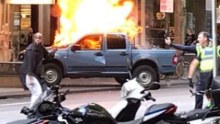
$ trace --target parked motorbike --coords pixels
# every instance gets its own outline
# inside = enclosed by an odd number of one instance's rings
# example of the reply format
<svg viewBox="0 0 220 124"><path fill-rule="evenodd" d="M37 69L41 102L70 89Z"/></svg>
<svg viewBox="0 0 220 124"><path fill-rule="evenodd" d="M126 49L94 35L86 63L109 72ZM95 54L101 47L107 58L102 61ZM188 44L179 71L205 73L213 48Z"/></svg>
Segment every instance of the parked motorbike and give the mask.
<svg viewBox="0 0 220 124"><path fill-rule="evenodd" d="M129 103L125 106L121 106L119 105L121 104L115 105L119 107L117 108L124 107L126 108L121 108L121 111L116 118L113 118L113 117L106 109L99 105L95 103L91 103L86 105L81 106L72 110L64 107L60 104L65 100L65 97L68 92L67 90L65 93L60 94L58 90L59 90L59 87L53 87L52 90L54 95L50 95L53 96L53 100L51 102L48 97L47 100L42 101L34 112L35 118L36 119L32 119L20 120L19 123L29 124L30 123L36 122L40 120L43 120L56 121L60 123L73 124L115 124L119 122L122 122L126 124L135 124L140 123L143 121L143 117L138 119L134 119L137 109L140 107L141 103L139 102L147 96L149 96L149 94L145 92L144 87L142 87L138 82L137 84L136 79L132 79L134 80L127 81L131 83L125 83L127 84L122 87L122 90L126 90L128 94L124 95L122 100L121 103L123 101ZM159 89L159 84L155 84L148 88L155 89ZM135 94L138 95L138 91L142 91L140 96L140 94L135 98ZM17 120L16 122L15 122L9 124L14 124L18 122ZM131 112L129 109L133 110ZM132 107L132 106L135 108L132 109ZM132 82L136 82L136 83L132 83Z"/></svg>
<svg viewBox="0 0 220 124"><path fill-rule="evenodd" d="M212 84L210 89L206 91L194 92L195 94L199 93L200 94L204 94L208 92L211 94L211 99L213 103L213 107L209 108L199 109L193 110L184 114L180 114L176 116L178 116L185 119L187 124L220 124L220 77L217 77L213 79Z"/></svg>
<svg viewBox="0 0 220 124"><path fill-rule="evenodd" d="M137 114L139 109L141 109L142 102L144 102L148 100L152 100L154 101L156 100L152 97L150 92L146 89L139 83L137 78L130 80L123 85L121 89L121 96L122 98L120 102L114 106L112 110L108 112L102 107L95 103L82 106L73 110L72 112L67 115L73 119L69 121L72 123L76 123L77 119L81 120L77 123L84 124L90 124L92 118L92 122L99 124L148 124L161 123L165 122L166 124L169 119L173 121L174 112L176 111L176 107L174 104L170 103L160 104L156 105L156 104L146 109L144 114L140 115L142 116L136 117ZM159 83L154 83L148 88L153 89L159 89L160 87ZM103 118L101 122L101 117L104 117L108 120L103 120Z"/></svg>
<svg viewBox="0 0 220 124"><path fill-rule="evenodd" d="M220 122L219 109L220 105L218 100L220 96L218 92L220 92L220 79L214 79L212 89L211 91L215 106L213 109L207 109L195 110L188 112L185 114L180 114L176 113L177 106L171 103L158 104L154 104L147 108L141 116L137 117L135 116L140 108L143 102L150 100L155 101L156 99L152 97L150 91L146 89L139 83L137 78L130 80L123 85L121 89L121 96L122 98L120 102L113 107L112 111L108 111L104 108L96 103L92 103L81 106L74 109L73 110L63 107L60 103L65 100L65 96L68 91L62 94L58 94L59 87L55 88L55 93L54 91L55 96L53 101L43 101L38 107L36 111L36 115L38 120L42 118L59 123L68 124L217 124ZM154 83L148 88L153 89L157 89L161 87L158 83Z"/></svg>
<svg viewBox="0 0 220 124"><path fill-rule="evenodd" d="M64 93L60 93L59 90L59 86L53 86L47 90L53 93L49 94L47 95L49 96L44 97L44 100L40 103L38 105L36 109L37 110L31 111L28 113L23 113L27 115L27 116L31 114L32 117L30 118L19 120L7 123L8 124L65 124L65 120L59 119L58 118L59 115L63 113L68 113L71 111L68 109L63 107L61 104L66 98L66 96L69 91L70 90L66 90Z"/></svg>
<svg viewBox="0 0 220 124"><path fill-rule="evenodd" d="M197 93L201 94L202 93L211 92L211 96L213 103L213 107L208 109L209 108L200 109L196 109L188 112L182 113L175 113L177 107L171 107L174 108L169 110L172 111L169 115L165 113L163 113L160 115L149 119L149 121L145 121L144 123L160 124L182 124L220 124L220 77L216 77L218 78L214 78L212 84L211 89L206 91L194 92L195 94ZM153 112L158 113L160 107L157 105L152 105L152 106L148 108L156 107L155 108L153 111Z"/></svg>

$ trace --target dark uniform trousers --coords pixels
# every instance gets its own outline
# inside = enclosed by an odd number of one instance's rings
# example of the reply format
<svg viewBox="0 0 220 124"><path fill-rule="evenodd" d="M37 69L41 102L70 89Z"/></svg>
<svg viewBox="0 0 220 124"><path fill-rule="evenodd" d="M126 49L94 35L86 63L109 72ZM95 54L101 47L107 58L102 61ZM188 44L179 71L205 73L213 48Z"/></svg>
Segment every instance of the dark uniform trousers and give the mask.
<svg viewBox="0 0 220 124"><path fill-rule="evenodd" d="M204 91L210 88L212 82L213 76L212 71L208 71L210 72L200 72L198 76L199 76L198 79L198 81L196 85L196 89L197 93L199 91ZM195 109L201 109L203 105L203 94L196 94L195 99L196 103L195 104ZM208 98L209 98L209 94L206 94Z"/></svg>

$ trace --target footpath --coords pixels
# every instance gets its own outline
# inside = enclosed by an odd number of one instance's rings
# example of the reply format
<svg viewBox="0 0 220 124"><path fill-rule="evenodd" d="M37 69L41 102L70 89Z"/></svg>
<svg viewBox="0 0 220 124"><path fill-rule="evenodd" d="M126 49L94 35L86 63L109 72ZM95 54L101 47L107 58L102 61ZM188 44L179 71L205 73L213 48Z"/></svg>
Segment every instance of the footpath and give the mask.
<svg viewBox="0 0 220 124"><path fill-rule="evenodd" d="M70 93L77 93L92 92L116 90L120 90L120 85L112 78L93 78L85 79L81 78L83 79L64 79L61 83L61 87L60 92L63 92L67 90L68 88L70 91ZM19 83L17 84L11 82L7 82L14 86L16 87L9 86L11 87L1 86L0 89L0 99L12 98L25 97L30 95L28 91L24 91L21 87ZM187 81L186 80L176 79L171 79L167 81L165 80L161 80L160 85L161 83L161 88L164 88L179 85L186 85L187 83ZM11 77L3 78L0 77L0 83L4 84L5 82L6 84L8 79L12 80L10 81L14 81L18 82L19 81L18 77L14 76Z"/></svg>

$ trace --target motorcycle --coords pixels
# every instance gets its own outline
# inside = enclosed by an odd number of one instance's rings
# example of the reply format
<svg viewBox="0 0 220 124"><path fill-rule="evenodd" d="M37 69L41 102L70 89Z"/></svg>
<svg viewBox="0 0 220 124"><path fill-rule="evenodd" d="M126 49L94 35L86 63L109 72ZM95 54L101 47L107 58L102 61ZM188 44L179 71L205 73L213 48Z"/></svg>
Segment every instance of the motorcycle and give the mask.
<svg viewBox="0 0 220 124"><path fill-rule="evenodd" d="M89 124L92 122L99 124L116 124L114 123L121 124L220 124L220 111L219 106L216 106L211 109L199 109L184 113L184 114L180 113L176 113L177 106L171 103L155 104L152 105L146 109L144 114L143 114L137 118L135 116L140 108L142 102L149 100L155 101L156 99L152 97L150 91L146 90L139 82L138 84L138 79L132 79L123 85L121 90L121 94L122 100L112 108L114 109L108 113L106 110L97 104L90 104L79 107L71 111L72 112L67 115L71 118L70 123ZM220 92L220 78L218 81L214 78L211 92L215 102L215 105L218 105L218 100L220 97L218 92ZM158 89L160 84L154 83L149 89ZM100 121L102 117L105 117L109 121Z"/></svg>
<svg viewBox="0 0 220 124"><path fill-rule="evenodd" d="M144 87L143 87L138 83L133 83L137 81L136 80L136 79L132 79L134 80L127 81L131 83L125 83L127 84L122 87L122 90L126 90L128 94L125 95L122 100L121 103L126 101L128 103L125 107L120 109L122 110L115 119L106 109L99 105L95 103L91 103L86 105L81 106L72 110L64 107L60 104L65 100L65 97L68 92L68 90L64 93L59 93L59 87L53 86L52 90L54 94L49 97L54 97L52 101L48 100L52 98L47 98L47 100L42 101L34 112L35 119L29 119L21 120L14 122L8 124L22 123L27 124L35 122L44 120L55 121L58 123L75 124L94 124L92 123L101 124L115 124L119 122L122 122L126 124L135 124L140 123L144 120L142 118L136 119L134 119L134 116L138 108L140 107L141 103L140 101L146 97L147 95L149 98L149 94L145 92ZM154 89L158 89L159 85L155 84L153 85L148 88ZM139 91L142 91L141 95L137 96ZM120 104L117 104L118 108L121 108ZM129 94L128 92L130 89Z"/></svg>
<svg viewBox="0 0 220 124"><path fill-rule="evenodd" d="M169 115L164 113L163 113L160 115L149 119L149 121L145 121L146 124L148 123L151 124L220 124L220 77L216 77L218 78L214 78L212 84L211 89L210 89L206 91L193 92L193 94L204 94L208 92L210 92L213 103L213 107L209 108L200 109L196 109L188 112L182 113L175 113L177 107L173 107L173 111L171 108L170 111L172 111ZM153 112L158 113L157 110L160 110L160 105L153 105L148 108L156 107L155 108Z"/></svg>
<svg viewBox="0 0 220 124"><path fill-rule="evenodd" d="M71 111L66 117L68 116L70 118L66 120L72 124L94 124L92 123L101 124L152 124L157 122L162 123L162 121L166 122L169 118L166 118L166 120L161 120L161 118L167 117L173 117L176 109L175 105L171 103L160 104L158 105L154 105L146 109L144 114L140 116L137 119L135 116L138 112L139 109L141 109L142 102L149 100L151 100L155 101L155 100L152 96L151 98L151 93L146 89L139 83L137 78L130 80L123 85L121 89L121 96L122 98L120 102L114 106L112 110L108 112L106 109L99 105L95 103L93 103L81 106ZM153 83L149 88L149 89L153 89L155 90L160 88L160 85L157 83Z"/></svg>
<svg viewBox="0 0 220 124"><path fill-rule="evenodd" d="M218 92L220 92L220 85L217 83L213 85L211 93L212 93L214 100L216 106L211 109L207 109L195 110L188 112L185 114L180 114L176 113L177 106L171 103L158 104L154 104L147 108L143 114L137 118L135 116L140 108L141 108L142 102L145 102L149 100L155 101L156 99L151 96L149 89L146 89L139 83L137 78L130 80L123 85L121 89L121 97L122 97L121 101L113 107L112 111L108 111L104 108L96 103L92 103L81 106L74 109L73 110L63 107L60 103L65 100L65 97L68 91L62 94L58 94L59 87L54 88L55 90L54 94L55 94L54 100L52 102L48 101L44 101L37 107L36 113L37 119L41 119L41 118L45 119L59 123L68 124L218 124L220 121L219 111L218 106L220 102L218 103L219 96ZM159 89L160 85L158 83L154 83L148 88L153 89ZM214 78L214 82L220 82L220 79L216 80Z"/></svg>
<svg viewBox="0 0 220 124"><path fill-rule="evenodd" d="M52 93L47 96L44 97L44 100L39 103L35 111L29 111L29 113L22 113L28 116L30 113L32 117L30 118L19 120L7 123L8 124L65 124L65 120L59 119L58 120L58 116L62 113L68 113L71 111L68 109L63 107L61 104L66 98L66 96L69 91L70 90L66 90L64 93L60 93L59 90L60 87L58 86L53 86L47 90L51 92Z"/></svg>
<svg viewBox="0 0 220 124"><path fill-rule="evenodd" d="M185 119L187 124L220 124L220 77L215 77L212 82L211 88L205 91L193 92L191 91L193 95L196 94L200 94L198 95L209 93L211 94L211 98L212 104L213 104L211 108L197 109L191 111L186 113L177 115L178 117L183 118Z"/></svg>

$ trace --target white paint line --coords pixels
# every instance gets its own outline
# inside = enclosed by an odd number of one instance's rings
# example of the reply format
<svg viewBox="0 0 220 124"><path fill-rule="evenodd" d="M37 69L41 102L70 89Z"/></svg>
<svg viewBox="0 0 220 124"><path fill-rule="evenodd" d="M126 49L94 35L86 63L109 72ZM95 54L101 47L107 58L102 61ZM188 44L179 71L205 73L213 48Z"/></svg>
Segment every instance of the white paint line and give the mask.
<svg viewBox="0 0 220 124"><path fill-rule="evenodd" d="M17 103L13 103L5 104L0 104L0 107L5 107L9 106L22 105L29 104L31 102L21 102Z"/></svg>

